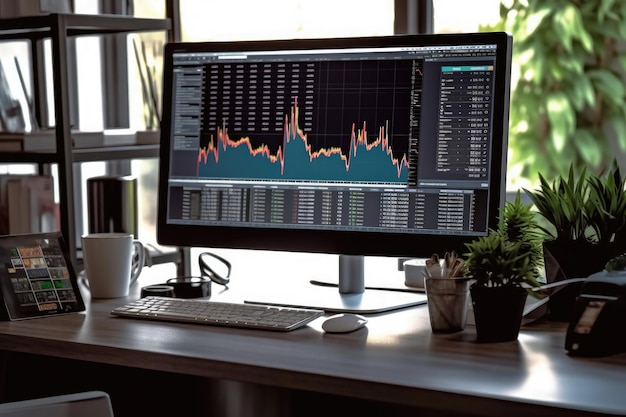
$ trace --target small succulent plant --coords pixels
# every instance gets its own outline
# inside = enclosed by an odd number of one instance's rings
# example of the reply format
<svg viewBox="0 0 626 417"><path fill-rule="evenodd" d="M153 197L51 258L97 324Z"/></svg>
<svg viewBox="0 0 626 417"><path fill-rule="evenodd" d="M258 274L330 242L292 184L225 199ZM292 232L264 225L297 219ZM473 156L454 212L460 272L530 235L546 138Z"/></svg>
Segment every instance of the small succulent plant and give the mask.
<svg viewBox="0 0 626 417"><path fill-rule="evenodd" d="M489 234L474 240L466 245L468 251L465 255L465 267L466 275L471 276L475 281L474 285L491 287L508 285L519 286L526 284L530 287L538 287L539 268L542 264L541 239L538 233L537 222L531 205L522 203L519 191L515 200L506 202L499 216L499 226L497 230L491 230Z"/></svg>

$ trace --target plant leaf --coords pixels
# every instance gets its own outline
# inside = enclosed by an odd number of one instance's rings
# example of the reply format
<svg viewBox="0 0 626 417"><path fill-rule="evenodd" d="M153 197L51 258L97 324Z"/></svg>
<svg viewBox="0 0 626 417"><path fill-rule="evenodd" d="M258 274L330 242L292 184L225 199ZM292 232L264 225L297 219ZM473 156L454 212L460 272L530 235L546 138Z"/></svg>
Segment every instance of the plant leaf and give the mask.
<svg viewBox="0 0 626 417"><path fill-rule="evenodd" d="M567 97L563 92L557 92L548 95L546 102L547 115L550 122L552 141L557 152L562 151L565 145L568 135L573 132L576 121L575 114Z"/></svg>

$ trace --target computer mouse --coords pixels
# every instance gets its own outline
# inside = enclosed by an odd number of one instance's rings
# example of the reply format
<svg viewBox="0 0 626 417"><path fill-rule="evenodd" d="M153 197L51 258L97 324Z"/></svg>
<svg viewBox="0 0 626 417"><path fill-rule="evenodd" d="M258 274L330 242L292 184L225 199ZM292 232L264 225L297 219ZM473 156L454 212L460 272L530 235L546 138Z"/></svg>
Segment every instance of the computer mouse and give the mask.
<svg viewBox="0 0 626 417"><path fill-rule="evenodd" d="M325 332L332 333L345 333L354 331L364 326L368 320L364 317L360 315L352 313L341 313L328 317L322 324L322 328Z"/></svg>

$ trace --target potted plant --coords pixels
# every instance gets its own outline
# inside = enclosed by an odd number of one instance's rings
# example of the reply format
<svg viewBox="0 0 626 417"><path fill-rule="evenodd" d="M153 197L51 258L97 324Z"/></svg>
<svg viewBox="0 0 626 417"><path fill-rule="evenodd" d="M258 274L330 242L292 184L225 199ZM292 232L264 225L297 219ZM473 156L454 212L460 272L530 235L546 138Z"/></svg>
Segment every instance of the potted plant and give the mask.
<svg viewBox="0 0 626 417"><path fill-rule="evenodd" d="M536 217L531 204L522 204L519 190L514 201L507 202L499 214L499 225L497 230L491 230L489 234L466 244L468 251L465 255L465 274L473 279L470 289L478 342L502 342L516 340L519 333L526 298L529 293L538 296L532 288L541 286L538 280L542 263L541 241Z"/></svg>
<svg viewBox="0 0 626 417"><path fill-rule="evenodd" d="M576 175L573 164L569 166L568 177L560 176L550 183L539 173L540 185L536 190L524 190L531 200L540 216L541 221L539 227L543 237L543 249L547 284L567 279L584 278L596 272L601 271L608 260L626 251L626 201L625 180L615 159L608 172L602 175L591 174L584 168ZM552 294L549 303L551 318L558 320L569 320L576 297L583 282L568 284Z"/></svg>

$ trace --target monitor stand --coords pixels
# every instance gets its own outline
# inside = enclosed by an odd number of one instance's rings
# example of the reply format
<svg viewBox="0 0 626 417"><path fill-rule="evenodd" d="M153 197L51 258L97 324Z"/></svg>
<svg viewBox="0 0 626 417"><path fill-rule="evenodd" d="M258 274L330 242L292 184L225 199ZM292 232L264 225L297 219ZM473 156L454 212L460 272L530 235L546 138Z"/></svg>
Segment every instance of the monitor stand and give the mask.
<svg viewBox="0 0 626 417"><path fill-rule="evenodd" d="M371 289L365 289L365 279L364 256L339 255L339 279L337 287L311 285L301 292L284 294L275 293L262 295L262 299L249 299L244 302L251 303L320 309L335 313L343 312L352 313L377 313L425 304L426 300L425 294L414 292L403 292L395 290Z"/></svg>

